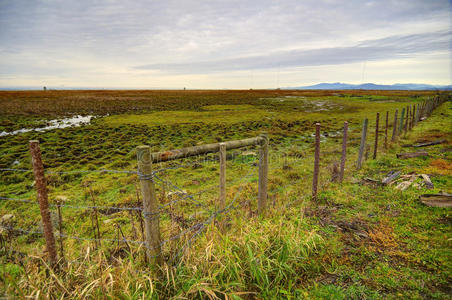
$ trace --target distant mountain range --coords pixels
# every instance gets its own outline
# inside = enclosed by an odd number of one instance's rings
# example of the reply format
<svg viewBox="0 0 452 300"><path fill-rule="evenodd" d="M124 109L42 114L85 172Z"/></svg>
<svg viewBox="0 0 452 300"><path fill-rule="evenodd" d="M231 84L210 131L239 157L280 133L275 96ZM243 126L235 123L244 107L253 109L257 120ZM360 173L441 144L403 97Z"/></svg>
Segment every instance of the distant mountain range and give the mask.
<svg viewBox="0 0 452 300"><path fill-rule="evenodd" d="M410 83L406 84L402 84L398 83L391 85L383 85L371 83L357 84L351 84L336 82L338 83L321 83L314 85L309 86L291 87L282 88L285 89L320 90L352 90L356 89L369 90L452 90L452 85L441 85L419 84L412 84Z"/></svg>

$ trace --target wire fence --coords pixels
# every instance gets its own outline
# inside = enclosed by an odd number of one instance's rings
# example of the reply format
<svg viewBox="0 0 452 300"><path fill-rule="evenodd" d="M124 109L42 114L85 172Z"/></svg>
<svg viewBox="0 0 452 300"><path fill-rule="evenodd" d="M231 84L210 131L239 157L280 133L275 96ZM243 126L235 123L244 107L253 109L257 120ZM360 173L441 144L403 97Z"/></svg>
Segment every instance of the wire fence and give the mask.
<svg viewBox="0 0 452 300"><path fill-rule="evenodd" d="M189 167L200 164L204 162L217 162L217 160L204 160L181 164L172 163L169 167L163 167L153 171L151 175L145 178L161 185L165 185L166 193L171 196L171 200L165 203L161 203L156 210L149 214L144 213L142 206L135 206L121 207L117 206L68 204L62 203L56 199L51 199L50 208L54 208L73 209L79 211L98 211L119 212L123 211L128 212L138 212L140 219L162 218L165 213L172 220L176 219L172 210L176 205L184 202L192 206L199 215L200 209L209 214L205 220L197 221L190 225L186 226L176 234L172 234L160 242L159 247L161 247L184 236L189 235L186 241L179 250L173 252L178 254L174 257L179 259L184 251L203 231L217 216L227 213L235 202L241 190L241 187L230 204L227 209L219 210L195 199L195 197L209 192L214 192L220 185L214 185L193 193L189 193L173 182L169 180L161 178L159 174L166 172ZM148 249L153 249L144 241L124 238L92 237L88 237L68 234L58 231L55 235L61 239L72 239L80 241L101 241L117 243L132 244L143 246ZM100 173L108 173L132 175L136 175L138 179L144 179L138 171L101 169L99 170L83 170L57 171L47 170L44 174L77 174ZM0 229L6 230L9 233L17 233L31 235L44 235L43 229L24 228L8 225L0 224ZM0 202L14 202L30 204L36 206L40 205L39 201L29 198L20 198L12 196L0 196ZM230 181L229 185L241 184L252 175L253 169L244 176ZM0 172L33 172L33 170L6 168L0 168ZM246 166L252 166L253 162L244 165Z"/></svg>
<svg viewBox="0 0 452 300"><path fill-rule="evenodd" d="M44 174L87 174L91 173L104 174L119 174L136 176L136 180L147 180L159 185L164 199L151 213L145 212L142 205L128 206L118 206L96 205L93 194L92 199L93 205L68 204L58 199L51 199L50 208L56 208L58 212L59 224L56 236L61 239L72 239L80 241L99 242L101 241L126 244L129 249L132 244L151 250L163 249L149 259L166 253L171 255L173 262L178 262L186 251L193 243L218 217L227 215L244 206L238 200L246 184L253 174L253 168L244 175L229 182L228 186L238 187L231 200L224 208L218 209L216 204L212 205L206 199L200 200L201 195L206 195L211 198L216 198L217 192L220 185L213 185L196 192L189 193L172 181L161 175L177 170L201 166L206 163L218 163L218 159L214 157L204 157L190 162L178 163L174 161L160 164L165 165L153 171L149 174L143 174L138 171L130 170L114 170L110 169L58 171L54 170L46 170ZM117 238L111 238L104 232L100 233L98 212L107 215L117 212L130 212L132 229L127 233L134 235L134 239L127 238L117 222ZM82 215L88 213L91 219L91 237L76 235L65 233L70 226L62 226L62 215L59 208L82 211ZM157 218L165 223L162 229L164 239L157 245L152 246L144 240L143 220L153 220ZM412 111L410 117L416 123L429 116L436 107L444 101L435 100L418 106L417 112ZM33 235L45 235L43 229L20 228L1 221L0 227L10 235L14 233ZM25 203L33 205L40 205L39 201L28 198L20 198L13 195L0 195L0 202L6 202ZM279 162L270 168L269 171L284 170L288 165L297 163L297 160L288 163L286 154L284 162ZM14 168L0 168L0 172L25 173L33 173L33 170ZM303 195L284 204L286 208L311 198L307 195ZM181 240L179 247L170 251L161 247L176 240ZM246 163L239 163L240 168L256 166L256 159L245 159ZM296 178L285 185L295 187L300 183L300 178ZM141 227L141 241L137 237L135 222ZM191 211L196 216L187 218L183 215ZM139 193L137 189L136 194L136 202L140 204ZM398 127L397 119L393 120L392 127ZM305 138L292 140L303 142ZM376 136L380 135L377 126ZM407 125L409 121L407 114L406 119ZM401 125L398 133L402 132ZM304 157L295 157L299 160ZM255 158L256 154L250 156ZM186 237L183 242L182 237ZM176 210L177 205L180 209Z"/></svg>

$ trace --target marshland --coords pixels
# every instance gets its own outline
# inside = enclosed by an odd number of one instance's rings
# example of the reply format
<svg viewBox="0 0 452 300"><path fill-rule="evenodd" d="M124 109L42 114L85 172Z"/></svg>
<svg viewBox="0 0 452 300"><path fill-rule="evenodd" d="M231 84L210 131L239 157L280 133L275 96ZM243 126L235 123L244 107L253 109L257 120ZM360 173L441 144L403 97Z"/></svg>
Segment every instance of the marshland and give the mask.
<svg viewBox="0 0 452 300"><path fill-rule="evenodd" d="M0 211L2 226L0 238L0 283L5 295L22 298L172 298L250 299L259 298L448 298L451 292L451 224L450 209L425 206L419 200L419 195L433 191L420 182L403 191L391 186L364 184L366 178L381 180L390 171L398 170L403 174L429 174L434 187L433 192L451 192L451 101L442 103L432 114L394 141L390 141L395 111L439 97L437 91L380 91L206 90L54 91L0 91ZM263 214L257 214L259 146L227 150L226 197L227 211L218 215L219 153L152 164L158 175L155 185L158 202L164 209L159 212L162 265L155 266L145 252L140 179L137 175L137 146L147 145L154 152L255 137L267 133L269 157L267 208ZM50 266L42 227L29 147L29 140L39 140L46 177L50 211L58 253L58 265ZM316 122L321 125L319 193L317 199L311 198ZM428 148L430 156L401 160L395 154L406 151L405 145L438 140L446 141ZM347 157L343 183L332 181L341 152L344 121L348 121ZM366 154L362 169L355 169L364 118L369 118ZM372 159L377 111L381 114L377 159ZM385 112L389 115L388 146L384 147ZM451 97L447 92L440 92L440 97Z"/></svg>

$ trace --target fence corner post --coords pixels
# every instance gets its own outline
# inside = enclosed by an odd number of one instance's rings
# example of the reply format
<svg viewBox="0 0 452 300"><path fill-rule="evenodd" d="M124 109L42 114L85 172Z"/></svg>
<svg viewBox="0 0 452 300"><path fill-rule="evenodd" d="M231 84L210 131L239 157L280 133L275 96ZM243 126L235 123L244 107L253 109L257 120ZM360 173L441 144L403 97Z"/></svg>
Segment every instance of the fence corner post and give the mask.
<svg viewBox="0 0 452 300"><path fill-rule="evenodd" d="M159 267L162 266L163 261L161 251L159 217L160 217L158 204L153 179L152 164L150 148L149 146L138 146L137 149L138 177L139 176L142 195L143 208L143 212L145 224L146 253L151 263Z"/></svg>
<svg viewBox="0 0 452 300"><path fill-rule="evenodd" d="M55 239L51 219L49 208L47 190L47 183L46 179L44 175L44 170L42 161L41 152L38 140L30 140L29 142L31 157L32 155L32 162L38 201L39 201L40 210L42 222L46 244L46 248L49 256L49 260L52 266L55 266L57 259L57 255L55 243Z"/></svg>
<svg viewBox="0 0 452 300"><path fill-rule="evenodd" d="M259 152L259 170L258 193L258 214L261 215L265 211L267 199L267 191L268 169L268 138L267 133L261 133L260 136L262 138L260 147Z"/></svg>

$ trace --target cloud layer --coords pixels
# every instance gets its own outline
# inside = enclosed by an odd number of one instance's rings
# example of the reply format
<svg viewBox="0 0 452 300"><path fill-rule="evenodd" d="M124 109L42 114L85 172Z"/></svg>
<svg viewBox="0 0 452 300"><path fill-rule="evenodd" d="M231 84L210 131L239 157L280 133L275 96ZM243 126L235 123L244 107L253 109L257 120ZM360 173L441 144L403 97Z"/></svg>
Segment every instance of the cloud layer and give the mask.
<svg viewBox="0 0 452 300"><path fill-rule="evenodd" d="M410 62L404 82L420 76L412 73L414 64L423 67L417 68L421 73L423 68L444 66L424 82L450 84L450 51L451 47L450 6L448 0L388 0L366 1L361 0L339 1L331 0L239 1L105 1L0 1L0 86L31 84L136 87L156 86L177 87L192 84L206 88L219 87L217 83L223 76L226 87L243 87L243 79L232 80L234 76L249 72L261 72L245 86L272 87L276 85L300 85L312 83L311 78L329 78L331 72L317 66L329 66L333 69L343 68L343 75L335 81L356 81L356 76L345 74L358 64L366 64L367 79L380 78L382 72L368 68L382 62L391 62L396 69L405 62ZM398 68L397 76L384 76L390 83L401 80ZM274 82L275 72L293 75ZM304 75L307 68L318 73L308 78Z"/></svg>

